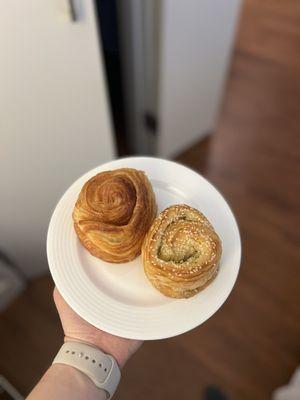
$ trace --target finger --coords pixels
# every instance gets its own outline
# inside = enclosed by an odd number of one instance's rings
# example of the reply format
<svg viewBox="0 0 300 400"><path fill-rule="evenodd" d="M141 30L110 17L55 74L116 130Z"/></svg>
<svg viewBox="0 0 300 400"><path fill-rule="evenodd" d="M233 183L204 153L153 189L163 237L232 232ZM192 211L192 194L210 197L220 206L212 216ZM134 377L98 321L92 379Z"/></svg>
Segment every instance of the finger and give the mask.
<svg viewBox="0 0 300 400"><path fill-rule="evenodd" d="M59 311L62 309L66 309L70 308L69 306L60 293L57 288L58 287L55 287L53 292L53 296L54 300L56 306Z"/></svg>
<svg viewBox="0 0 300 400"><path fill-rule="evenodd" d="M55 285L53 292L53 298L56 305L57 299L57 298L59 295L59 293L56 287Z"/></svg>

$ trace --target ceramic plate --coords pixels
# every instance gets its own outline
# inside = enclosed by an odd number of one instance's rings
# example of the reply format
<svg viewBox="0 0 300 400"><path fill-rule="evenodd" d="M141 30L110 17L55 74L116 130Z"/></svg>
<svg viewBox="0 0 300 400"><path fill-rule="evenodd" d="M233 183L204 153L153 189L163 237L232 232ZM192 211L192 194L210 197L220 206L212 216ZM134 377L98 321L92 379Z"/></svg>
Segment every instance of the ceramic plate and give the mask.
<svg viewBox="0 0 300 400"><path fill-rule="evenodd" d="M233 213L223 197L207 180L195 172L177 163L157 158L141 157L130 157L116 160L97 167L81 177L67 190L57 205L50 222L47 240L47 251L50 270L56 285L68 304L83 318L98 328L121 337L147 340L165 338L181 334L201 324L214 314L224 302L230 293L235 283L240 265L241 247L239 232ZM145 171L152 184L156 196L159 212L170 205L184 203L196 208L206 215L221 238L223 250L219 272L216 278L209 286L192 298L179 300L166 297L151 286L144 273L140 256L131 262L122 264L110 264L92 256L80 243L73 228L72 211L83 184L90 178L101 171L123 168L130 167Z"/></svg>

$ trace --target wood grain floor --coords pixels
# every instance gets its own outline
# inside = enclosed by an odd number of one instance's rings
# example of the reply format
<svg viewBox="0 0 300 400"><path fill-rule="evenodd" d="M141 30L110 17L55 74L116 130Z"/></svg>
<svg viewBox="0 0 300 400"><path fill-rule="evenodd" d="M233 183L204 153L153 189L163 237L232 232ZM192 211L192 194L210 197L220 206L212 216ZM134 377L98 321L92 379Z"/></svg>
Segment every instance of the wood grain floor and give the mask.
<svg viewBox="0 0 300 400"><path fill-rule="evenodd" d="M300 107L300 1L248 0L244 5L225 96L217 129L211 139L198 144L178 157L179 161L203 173L224 193L237 216L243 241L243 258L241 272L235 289L221 311L199 328L173 339L146 343L136 356L128 364L116 399L142 398L146 400L155 398L176 399L200 399L205 386L212 384L220 387L234 400L257 400L270 398L273 389L287 382L293 371L300 362L300 264L299 243ZM25 395L50 363L62 340L60 324L51 300L52 283L49 277L43 277L31 283L28 289L0 318L0 371Z"/></svg>

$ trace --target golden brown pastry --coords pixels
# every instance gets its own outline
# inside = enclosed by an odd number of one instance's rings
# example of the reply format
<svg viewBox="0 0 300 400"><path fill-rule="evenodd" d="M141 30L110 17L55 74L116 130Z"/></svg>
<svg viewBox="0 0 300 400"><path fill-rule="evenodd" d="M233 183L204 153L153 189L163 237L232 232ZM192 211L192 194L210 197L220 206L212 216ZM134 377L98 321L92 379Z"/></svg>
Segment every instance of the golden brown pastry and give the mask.
<svg viewBox="0 0 300 400"><path fill-rule="evenodd" d="M155 198L151 184L143 171L127 168L117 170L101 172L86 182L80 193L73 212L73 218L75 230L81 242L89 251L93 255L103 260L114 263L126 262L132 260L140 253L143 240L156 215L157 209Z"/></svg>
<svg viewBox="0 0 300 400"><path fill-rule="evenodd" d="M183 204L184 205L173 205L163 211L155 220L145 238L142 248L142 258L145 272L152 285L166 296L177 298L187 298L193 296L209 284L216 277L222 250L220 239L207 219L202 213L195 209Z"/></svg>

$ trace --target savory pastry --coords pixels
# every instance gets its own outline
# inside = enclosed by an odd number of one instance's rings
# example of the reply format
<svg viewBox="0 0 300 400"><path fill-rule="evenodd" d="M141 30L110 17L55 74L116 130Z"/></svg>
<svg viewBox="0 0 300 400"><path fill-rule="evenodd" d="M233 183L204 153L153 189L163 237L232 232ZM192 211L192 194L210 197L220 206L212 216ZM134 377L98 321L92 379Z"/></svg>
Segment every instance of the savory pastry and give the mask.
<svg viewBox="0 0 300 400"><path fill-rule="evenodd" d="M187 298L193 296L209 284L216 277L222 250L220 239L211 224L203 214L195 209L183 204L184 205L173 205L163 211L155 220L148 233L145 238L142 248L142 257L144 268L146 275L155 288L165 295L170 297L179 298Z"/></svg>
<svg viewBox="0 0 300 400"><path fill-rule="evenodd" d="M132 260L140 253L143 240L156 215L157 209L155 198L151 184L143 171L127 168L101 172L86 182L80 193L73 212L73 218L75 230L81 242L89 251L93 255L103 260L114 263L126 262Z"/></svg>

